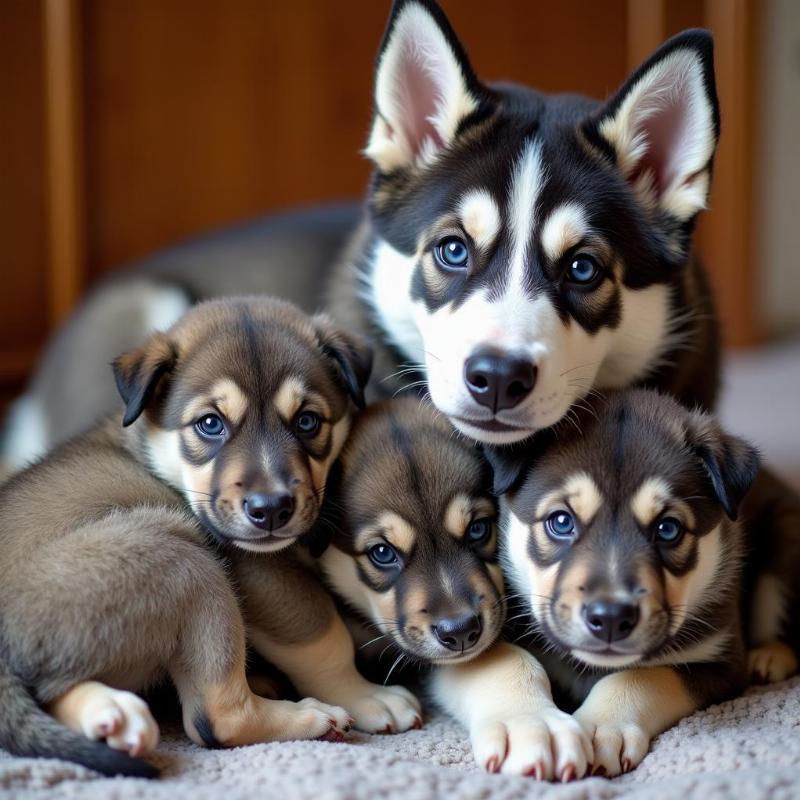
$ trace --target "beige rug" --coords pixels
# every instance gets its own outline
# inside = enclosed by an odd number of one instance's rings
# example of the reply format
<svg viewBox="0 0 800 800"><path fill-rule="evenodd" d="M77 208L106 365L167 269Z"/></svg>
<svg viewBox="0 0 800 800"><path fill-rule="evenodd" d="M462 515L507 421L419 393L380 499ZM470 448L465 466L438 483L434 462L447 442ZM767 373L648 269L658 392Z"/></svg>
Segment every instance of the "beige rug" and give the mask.
<svg viewBox="0 0 800 800"><path fill-rule="evenodd" d="M612 781L594 778L566 785L537 784L533 779L483 773L475 766L464 731L439 715L428 719L423 729L396 736L354 736L349 744L309 742L260 745L224 751L205 751L176 735L166 735L155 760L165 776L159 781L101 778L83 768L52 760L14 759L0 753L0 797L26 799L84 798L91 800L131 800L135 798L207 800L243 800L253 798L284 800L428 800L439 798L516 800L523 798L601 799L622 797L646 800L793 799L800 797L800 678L782 685L751 690L746 696L694 715L657 739L650 753L635 772Z"/></svg>

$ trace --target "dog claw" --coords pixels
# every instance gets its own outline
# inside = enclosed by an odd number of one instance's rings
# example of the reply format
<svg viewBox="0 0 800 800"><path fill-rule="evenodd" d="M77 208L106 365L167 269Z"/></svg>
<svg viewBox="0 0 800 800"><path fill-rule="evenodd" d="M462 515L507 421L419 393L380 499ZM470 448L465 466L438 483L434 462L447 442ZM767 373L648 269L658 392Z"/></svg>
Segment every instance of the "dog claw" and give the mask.
<svg viewBox="0 0 800 800"><path fill-rule="evenodd" d="M561 772L560 779L562 783L566 783L571 781L575 779L576 775L576 770L574 765L568 763Z"/></svg>
<svg viewBox="0 0 800 800"><path fill-rule="evenodd" d="M499 772L500 766L500 762L498 756L492 756L486 763L485 768L487 772L491 773L495 773Z"/></svg>

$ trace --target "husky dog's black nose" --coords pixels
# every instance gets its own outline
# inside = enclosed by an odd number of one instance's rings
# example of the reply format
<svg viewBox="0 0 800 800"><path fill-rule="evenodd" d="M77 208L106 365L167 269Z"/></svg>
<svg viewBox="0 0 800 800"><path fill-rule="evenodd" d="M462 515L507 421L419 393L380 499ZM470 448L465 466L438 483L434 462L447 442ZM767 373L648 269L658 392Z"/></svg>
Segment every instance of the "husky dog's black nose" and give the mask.
<svg viewBox="0 0 800 800"><path fill-rule="evenodd" d="M594 601L585 606L583 614L586 625L590 632L597 638L609 643L625 639L633 630L638 622L639 612L638 607L634 605L620 602L602 601Z"/></svg>
<svg viewBox="0 0 800 800"><path fill-rule="evenodd" d="M472 613L468 613L457 617L440 619L432 628L437 640L448 649L459 652L463 652L473 647L480 637L482 630L482 623L480 617Z"/></svg>
<svg viewBox="0 0 800 800"><path fill-rule="evenodd" d="M517 406L533 389L536 381L537 369L531 362L523 358L502 355L489 351L478 351L466 360L464 370L464 381L472 397L480 404L488 408L494 413Z"/></svg>
<svg viewBox="0 0 800 800"><path fill-rule="evenodd" d="M291 494L287 493L273 494L267 494L255 493L244 499L243 507L246 515L252 524L261 529L269 531L275 531L289 522L294 510L294 500Z"/></svg>

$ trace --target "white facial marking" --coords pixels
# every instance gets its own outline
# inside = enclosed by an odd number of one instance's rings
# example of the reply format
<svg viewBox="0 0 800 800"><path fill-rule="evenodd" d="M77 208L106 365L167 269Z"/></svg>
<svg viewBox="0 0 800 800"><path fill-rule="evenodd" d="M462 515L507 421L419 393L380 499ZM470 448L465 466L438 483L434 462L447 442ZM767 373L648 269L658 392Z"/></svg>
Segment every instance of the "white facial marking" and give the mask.
<svg viewBox="0 0 800 800"><path fill-rule="evenodd" d="M486 189L472 191L465 195L459 206L459 214L464 228L479 248L490 248L500 230L501 222L499 211L493 198Z"/></svg>
<svg viewBox="0 0 800 800"><path fill-rule="evenodd" d="M537 140L529 140L516 164L512 175L510 191L510 223L512 238L512 253L506 294L525 293L525 285L526 257L536 220L536 210L539 193L547 180L542 162L541 145Z"/></svg>
<svg viewBox="0 0 800 800"><path fill-rule="evenodd" d="M552 261L556 261L568 250L576 245L585 238L590 231L583 208L576 203L567 203L556 208L547 219L542 227L541 242L546 255Z"/></svg>

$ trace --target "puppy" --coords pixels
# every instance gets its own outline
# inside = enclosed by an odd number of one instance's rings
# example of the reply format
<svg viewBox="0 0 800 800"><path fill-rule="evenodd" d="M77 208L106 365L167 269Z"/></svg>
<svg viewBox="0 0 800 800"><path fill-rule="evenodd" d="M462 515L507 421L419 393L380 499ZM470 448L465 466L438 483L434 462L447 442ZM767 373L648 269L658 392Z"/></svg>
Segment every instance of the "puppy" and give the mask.
<svg viewBox="0 0 800 800"><path fill-rule="evenodd" d="M404 661L435 666L427 683L434 700L469 729L477 762L491 771L538 775L543 778L583 776L591 755L589 742L574 719L558 710L547 693L538 690L548 680L537 660L521 649L497 640L503 627L505 598L497 548L497 501L492 492L492 472L476 448L456 434L445 418L428 405L408 398L373 405L356 420L328 496L333 512L323 511L327 541L319 562L333 592L356 614L351 622L367 659L377 660L387 648L393 652L389 675ZM545 749L549 760L540 763Z"/></svg>
<svg viewBox="0 0 800 800"><path fill-rule="evenodd" d="M538 438L527 451L493 456L500 489L510 487L504 555L508 578L520 597L532 651L543 661L563 702L576 709L575 716L593 737L595 773L611 776L633 769L645 756L651 739L689 713L736 695L746 686L748 675L748 642L759 641L767 630L746 629L741 609L754 610L759 600L749 588L770 560L755 530L747 540L743 525L736 521L740 505L757 472L758 456L749 444L723 431L711 415L683 408L673 399L650 391L638 390L614 395L581 413L575 424ZM797 665L786 643L761 641L763 663L769 654ZM796 558L782 569L798 574Z"/></svg>
<svg viewBox="0 0 800 800"><path fill-rule="evenodd" d="M272 552L289 547L317 520L329 467L338 455L369 372L369 352L321 317L309 318L293 306L270 299L240 298L199 304L166 333L155 333L145 344L115 360L114 373L125 404L124 416L104 421L13 478L0 493L0 745L15 754L66 758L105 773L150 776L156 771L137 757L154 749L159 732L145 703L134 694L168 675L178 689L186 733L199 744L230 746L262 741L339 736L350 726L347 711L309 699L296 703L270 701L252 695L245 680L245 628L233 584L220 557L244 551ZM295 614L292 642L302 642L331 627L314 608ZM253 626L287 610L263 608L248 621Z"/></svg>

